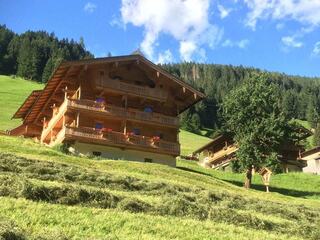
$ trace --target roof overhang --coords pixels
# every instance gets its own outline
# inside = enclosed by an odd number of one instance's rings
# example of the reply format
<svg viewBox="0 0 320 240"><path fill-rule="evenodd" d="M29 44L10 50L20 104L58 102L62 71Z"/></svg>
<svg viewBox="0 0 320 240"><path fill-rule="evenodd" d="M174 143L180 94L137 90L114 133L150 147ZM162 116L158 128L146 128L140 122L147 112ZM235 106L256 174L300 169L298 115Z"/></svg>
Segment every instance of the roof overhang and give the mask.
<svg viewBox="0 0 320 240"><path fill-rule="evenodd" d="M318 146L314 148L307 151L301 153L301 159L306 160L316 160L320 159L320 146Z"/></svg>
<svg viewBox="0 0 320 240"><path fill-rule="evenodd" d="M212 147L216 146L216 145L221 143L222 142L229 141L233 141L232 136L231 138L230 134L222 134L218 136L208 143L204 145L198 149L193 152L193 154L201 153L203 151Z"/></svg>
<svg viewBox="0 0 320 240"><path fill-rule="evenodd" d="M24 103L23 103L12 117L12 119L23 118L26 116L40 95L42 91L43 90L33 90L30 95L25 99Z"/></svg>

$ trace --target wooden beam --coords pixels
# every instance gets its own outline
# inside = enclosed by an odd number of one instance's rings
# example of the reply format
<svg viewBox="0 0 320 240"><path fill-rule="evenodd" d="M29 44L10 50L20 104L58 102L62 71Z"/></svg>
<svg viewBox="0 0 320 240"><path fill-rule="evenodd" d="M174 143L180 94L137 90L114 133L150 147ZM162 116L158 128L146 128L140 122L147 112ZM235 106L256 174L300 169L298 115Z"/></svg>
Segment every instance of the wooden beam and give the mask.
<svg viewBox="0 0 320 240"><path fill-rule="evenodd" d="M36 122L46 108L47 106L50 102L50 101L54 96L56 92L59 88L63 82L64 81L60 81L60 83L59 83L51 94L46 103L43 107L39 114L37 116L35 120L33 121ZM74 67L72 66L70 67L69 67L65 75L64 79L66 79L68 75Z"/></svg>

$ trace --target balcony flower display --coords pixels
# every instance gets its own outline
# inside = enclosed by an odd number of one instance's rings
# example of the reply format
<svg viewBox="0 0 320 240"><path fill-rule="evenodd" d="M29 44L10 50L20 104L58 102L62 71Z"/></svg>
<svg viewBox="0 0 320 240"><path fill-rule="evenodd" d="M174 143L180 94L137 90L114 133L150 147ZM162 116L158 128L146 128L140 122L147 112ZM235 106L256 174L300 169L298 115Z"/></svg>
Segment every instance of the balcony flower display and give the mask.
<svg viewBox="0 0 320 240"><path fill-rule="evenodd" d="M111 128L104 128L103 131L106 132L112 132L114 130Z"/></svg>
<svg viewBox="0 0 320 240"><path fill-rule="evenodd" d="M103 98L98 98L95 100L95 104L94 104L96 108L105 108L105 99Z"/></svg>
<svg viewBox="0 0 320 240"><path fill-rule="evenodd" d="M158 136L153 136L152 139L154 141L159 141L160 139L160 137Z"/></svg>
<svg viewBox="0 0 320 240"><path fill-rule="evenodd" d="M153 146L154 145L160 141L160 137L158 136L154 136L151 138L151 142Z"/></svg>

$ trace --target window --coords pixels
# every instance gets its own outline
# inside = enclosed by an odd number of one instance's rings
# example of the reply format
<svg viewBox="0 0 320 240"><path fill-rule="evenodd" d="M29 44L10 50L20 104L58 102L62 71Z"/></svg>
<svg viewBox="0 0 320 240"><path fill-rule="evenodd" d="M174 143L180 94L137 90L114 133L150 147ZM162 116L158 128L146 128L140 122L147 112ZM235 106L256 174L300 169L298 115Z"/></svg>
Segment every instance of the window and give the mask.
<svg viewBox="0 0 320 240"><path fill-rule="evenodd" d="M144 161L147 163L152 163L153 162L152 159L148 158L144 158Z"/></svg>
<svg viewBox="0 0 320 240"><path fill-rule="evenodd" d="M99 71L99 75L102 77L103 77L105 73L103 72L105 71Z"/></svg>
<svg viewBox="0 0 320 240"><path fill-rule="evenodd" d="M141 133L140 134L140 129L138 128L133 128L133 130L132 131L134 135L140 135Z"/></svg>
<svg viewBox="0 0 320 240"><path fill-rule="evenodd" d="M92 152L93 156L97 157L101 156L101 152L94 151Z"/></svg>
<svg viewBox="0 0 320 240"><path fill-rule="evenodd" d="M103 129L103 123L100 122L96 122L95 125L95 129L99 130Z"/></svg>
<svg viewBox="0 0 320 240"><path fill-rule="evenodd" d="M153 112L152 107L148 106L147 105L144 109L144 112L148 113L152 113Z"/></svg>

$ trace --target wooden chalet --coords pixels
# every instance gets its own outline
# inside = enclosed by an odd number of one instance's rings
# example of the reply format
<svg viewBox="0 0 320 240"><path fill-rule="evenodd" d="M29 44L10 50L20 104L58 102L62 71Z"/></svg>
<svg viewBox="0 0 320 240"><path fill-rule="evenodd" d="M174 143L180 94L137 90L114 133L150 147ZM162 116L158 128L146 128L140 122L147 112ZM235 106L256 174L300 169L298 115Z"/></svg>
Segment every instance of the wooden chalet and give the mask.
<svg viewBox="0 0 320 240"><path fill-rule="evenodd" d="M315 174L320 175L320 146L318 146L312 149L301 153L300 157L301 159L306 161L307 166L303 168L303 172Z"/></svg>
<svg viewBox="0 0 320 240"><path fill-rule="evenodd" d="M39 91L33 91L14 115L13 118L20 118L24 121L20 126L10 131L10 135L20 135L37 138L42 143L49 146L54 146L61 143L68 143L73 151L80 154L87 154L115 159L121 159L160 163L175 166L175 157L180 155L180 146L178 137L179 129L179 122L178 115L191 106L204 98L204 94L184 82L138 54L132 55L63 62L55 71L43 90Z"/></svg>
<svg viewBox="0 0 320 240"><path fill-rule="evenodd" d="M212 140L212 141L193 152L193 156L196 156L199 160L199 164L205 167L224 170L228 167L231 161L236 159L236 154L235 154L238 149L237 145L234 141L231 134L223 134ZM279 156L281 163L284 172L295 171L301 171L308 164L300 158L300 153L304 151L304 147L299 142L311 135L310 131L304 128L300 128L296 130L298 131L297 141L293 142L286 142L282 144Z"/></svg>
<svg viewBox="0 0 320 240"><path fill-rule="evenodd" d="M238 148L231 135L227 134L222 134L217 137L205 145L194 151L192 155L198 157L200 165L210 168L219 169L225 169L235 157L235 153L238 149Z"/></svg>

